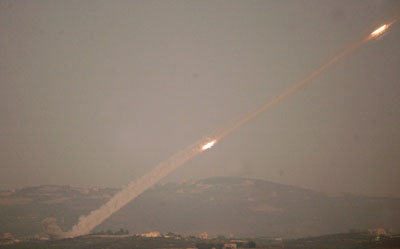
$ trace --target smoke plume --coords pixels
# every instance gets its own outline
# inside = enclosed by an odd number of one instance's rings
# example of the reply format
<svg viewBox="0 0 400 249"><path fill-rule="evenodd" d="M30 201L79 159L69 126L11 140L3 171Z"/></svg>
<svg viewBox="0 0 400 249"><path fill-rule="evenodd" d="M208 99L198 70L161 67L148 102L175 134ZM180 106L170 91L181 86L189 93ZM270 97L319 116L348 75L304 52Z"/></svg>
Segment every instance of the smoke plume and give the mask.
<svg viewBox="0 0 400 249"><path fill-rule="evenodd" d="M57 225L56 220L56 219L51 217L47 217L41 222L43 230L49 235L51 239L53 239L60 238L64 236L62 229Z"/></svg>

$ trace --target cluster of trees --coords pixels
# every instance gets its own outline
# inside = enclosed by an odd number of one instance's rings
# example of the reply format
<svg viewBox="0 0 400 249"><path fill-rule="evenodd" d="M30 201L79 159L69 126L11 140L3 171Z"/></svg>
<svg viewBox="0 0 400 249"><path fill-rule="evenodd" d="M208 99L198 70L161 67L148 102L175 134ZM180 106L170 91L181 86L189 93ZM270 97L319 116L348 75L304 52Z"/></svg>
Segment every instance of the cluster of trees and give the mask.
<svg viewBox="0 0 400 249"><path fill-rule="evenodd" d="M198 249L210 249L214 248L219 249L223 249L224 245L223 243L213 243L199 242L195 244ZM242 242L236 243L238 247L239 248L256 248L256 243L253 241L249 241L246 243L240 243Z"/></svg>
<svg viewBox="0 0 400 249"><path fill-rule="evenodd" d="M203 242L199 242L197 243L196 244L196 248L201 249L210 249L214 248L218 249L222 249L224 245L223 243L218 243L216 244Z"/></svg>
<svg viewBox="0 0 400 249"><path fill-rule="evenodd" d="M122 228L120 228L120 230L114 232L110 229L106 230L108 231L102 231L104 230L97 232L91 234L95 235L122 235L129 234L129 231Z"/></svg>

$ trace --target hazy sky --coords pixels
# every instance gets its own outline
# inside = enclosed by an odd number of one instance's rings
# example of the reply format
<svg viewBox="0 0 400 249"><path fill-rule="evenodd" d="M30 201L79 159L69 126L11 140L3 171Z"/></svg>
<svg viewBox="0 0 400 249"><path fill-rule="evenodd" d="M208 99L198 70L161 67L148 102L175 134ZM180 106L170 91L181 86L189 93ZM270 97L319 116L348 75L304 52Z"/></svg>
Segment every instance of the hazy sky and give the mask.
<svg viewBox="0 0 400 249"><path fill-rule="evenodd" d="M121 186L147 172L169 156L200 138L277 95L340 50L381 24L375 20L391 11L399 1L358 0L250 1L52 1L0 1L0 188L4 189L41 184L67 184L77 186ZM381 39L370 42L317 79L309 86L218 143L215 147L191 161L168 177L166 181L181 181L213 176L233 176L252 177L324 191L400 196L400 32L400 24L396 22Z"/></svg>

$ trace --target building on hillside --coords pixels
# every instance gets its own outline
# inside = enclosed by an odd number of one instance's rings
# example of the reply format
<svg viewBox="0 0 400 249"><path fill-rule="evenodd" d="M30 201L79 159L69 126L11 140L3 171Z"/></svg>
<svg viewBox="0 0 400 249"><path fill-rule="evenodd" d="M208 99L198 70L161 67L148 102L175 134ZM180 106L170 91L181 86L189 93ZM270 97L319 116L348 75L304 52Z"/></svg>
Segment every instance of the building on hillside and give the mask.
<svg viewBox="0 0 400 249"><path fill-rule="evenodd" d="M15 239L13 235L14 234L12 234L8 232L6 233L4 233L3 236L4 239L9 239L14 240Z"/></svg>
<svg viewBox="0 0 400 249"><path fill-rule="evenodd" d="M383 228L376 228L375 230L375 234L379 236L380 235L388 235L387 231Z"/></svg>
<svg viewBox="0 0 400 249"><path fill-rule="evenodd" d="M237 249L237 244L235 243L226 243L225 245L224 243L223 249Z"/></svg>
<svg viewBox="0 0 400 249"><path fill-rule="evenodd" d="M206 232L204 232L200 234L199 237L199 238L204 239L208 239L208 233Z"/></svg>
<svg viewBox="0 0 400 249"><path fill-rule="evenodd" d="M148 233L144 233L140 234L141 237L145 237L150 238L159 237L161 236L159 232L150 232Z"/></svg>

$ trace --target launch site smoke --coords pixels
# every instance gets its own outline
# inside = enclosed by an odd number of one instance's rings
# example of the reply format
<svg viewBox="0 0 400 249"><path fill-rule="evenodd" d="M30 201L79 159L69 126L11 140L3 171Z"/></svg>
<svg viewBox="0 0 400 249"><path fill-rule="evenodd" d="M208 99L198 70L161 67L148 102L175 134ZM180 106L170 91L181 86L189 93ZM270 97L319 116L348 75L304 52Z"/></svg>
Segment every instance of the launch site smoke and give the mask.
<svg viewBox="0 0 400 249"><path fill-rule="evenodd" d="M58 225L55 218L51 217L48 217L41 221L41 223L42 227L45 232L50 238L51 239L55 239L64 237L64 234L62 230Z"/></svg>

